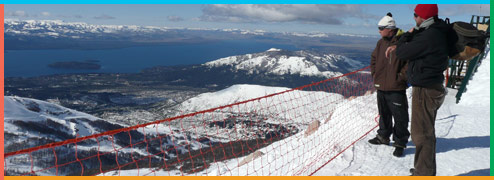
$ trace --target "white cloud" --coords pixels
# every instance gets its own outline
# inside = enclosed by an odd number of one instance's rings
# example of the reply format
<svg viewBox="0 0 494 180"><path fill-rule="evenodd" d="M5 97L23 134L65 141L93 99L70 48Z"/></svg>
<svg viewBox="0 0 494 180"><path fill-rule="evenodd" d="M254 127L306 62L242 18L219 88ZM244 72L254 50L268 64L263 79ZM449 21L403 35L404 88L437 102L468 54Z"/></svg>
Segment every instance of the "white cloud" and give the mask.
<svg viewBox="0 0 494 180"><path fill-rule="evenodd" d="M84 17L81 15L56 15L56 17L63 18L73 18L80 19Z"/></svg>
<svg viewBox="0 0 494 180"><path fill-rule="evenodd" d="M115 17L104 14L99 16L94 17L94 19L106 20L113 19L117 19Z"/></svg>
<svg viewBox="0 0 494 180"><path fill-rule="evenodd" d="M181 17L177 16L169 16L166 18L170 21L175 22L182 21L185 20Z"/></svg>
<svg viewBox="0 0 494 180"><path fill-rule="evenodd" d="M276 4L272 5L264 4L219 4L217 5L207 5L203 10L203 15L199 18L203 21L218 21L241 22L291 22L296 21L305 23L328 24L343 24L345 18L352 17L367 19L378 19L379 17L362 12L361 5L356 5L334 4L329 5L319 4Z"/></svg>
<svg viewBox="0 0 494 180"><path fill-rule="evenodd" d="M41 12L41 14L40 12L41 16L47 17L51 15L51 13L47 12Z"/></svg>
<svg viewBox="0 0 494 180"><path fill-rule="evenodd" d="M30 16L24 11L21 11L20 10L12 12L7 12L6 11L5 16L18 17L26 17Z"/></svg>
<svg viewBox="0 0 494 180"><path fill-rule="evenodd" d="M24 11L19 10L17 11L11 11L5 12L5 16L14 17L21 17L28 18L26 17L35 18L41 17L44 18L49 17L68 18L75 18L80 19L84 17L80 15L59 15L53 14L50 12L45 11L38 13L28 13ZM107 15L103 15L98 17L93 17L96 19L113 19L115 18Z"/></svg>

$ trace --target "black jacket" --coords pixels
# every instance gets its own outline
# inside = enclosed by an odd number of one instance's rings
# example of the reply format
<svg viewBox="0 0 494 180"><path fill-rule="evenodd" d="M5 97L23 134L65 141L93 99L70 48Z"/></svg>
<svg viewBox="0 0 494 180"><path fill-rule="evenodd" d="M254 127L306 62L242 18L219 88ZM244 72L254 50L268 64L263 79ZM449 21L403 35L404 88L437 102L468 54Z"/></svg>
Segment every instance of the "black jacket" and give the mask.
<svg viewBox="0 0 494 180"><path fill-rule="evenodd" d="M448 65L449 55L456 53L454 47L457 39L452 28L442 20L438 19L428 28L422 28L418 30L414 30L412 34L408 32L403 35L397 43L396 56L401 60L408 60L408 68L407 73L409 82L412 86L427 87L443 83L444 79L444 75L443 74Z"/></svg>

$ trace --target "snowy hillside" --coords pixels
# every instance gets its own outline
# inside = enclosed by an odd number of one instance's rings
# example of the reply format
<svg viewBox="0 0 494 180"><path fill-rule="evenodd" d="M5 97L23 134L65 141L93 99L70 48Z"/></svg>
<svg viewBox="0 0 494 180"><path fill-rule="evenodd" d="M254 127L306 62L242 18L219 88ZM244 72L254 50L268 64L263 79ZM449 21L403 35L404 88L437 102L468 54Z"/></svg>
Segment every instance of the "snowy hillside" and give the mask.
<svg viewBox="0 0 494 180"><path fill-rule="evenodd" d="M272 48L264 52L228 57L205 63L204 66L212 67L231 66L232 71L237 72L240 70L246 71L250 74L262 74L285 75L290 75L297 74L303 76L320 76L328 78L333 77L359 69L365 66L360 62L341 55L316 53L317 52L299 51L289 51Z"/></svg>
<svg viewBox="0 0 494 180"><path fill-rule="evenodd" d="M6 153L17 151L23 149L31 148L55 142L63 141L79 137L91 135L114 129L123 128L124 126L105 121L99 118L54 104L43 101L27 98L8 96L4 96L4 135L5 133L4 145ZM27 155L22 155L8 160L17 162L6 168L6 173L21 172L26 170L30 165L29 159ZM71 150L67 145L59 148L59 158L63 161L66 153L70 154ZM86 152L95 147L95 142L79 146L79 153ZM101 144L102 152L111 148L111 144ZM38 153L33 153L33 157L43 157ZM55 160L50 159L44 163L50 163Z"/></svg>
<svg viewBox="0 0 494 180"><path fill-rule="evenodd" d="M90 122L94 122L101 119L98 118L85 113L75 111L57 105L34 99L6 96L4 100L4 119L5 133L14 135L20 137L15 139L15 140L19 142L26 138L41 138L38 132L31 131L25 128L29 127L33 128L38 125L45 125L51 128L53 128L52 131L60 131L60 136L76 137L76 135L83 136L87 136L99 132L97 128L90 125ZM6 139L6 144L10 144L9 139ZM52 140L64 140L60 138L55 138ZM40 132L43 133L51 133L49 132Z"/></svg>
<svg viewBox="0 0 494 180"><path fill-rule="evenodd" d="M80 112L47 102L28 98L4 96L4 131L5 137L4 142L5 152L7 153L48 144L106 132L112 130L121 129L127 126L101 119L85 113ZM77 151L78 156L86 156L96 151L110 153L103 161L111 164L115 163L115 159L114 150L118 148L119 160L128 161L134 157L144 156L149 152L160 152L161 146L147 147L144 144L136 145L132 148L128 148L129 142L142 142L144 137L152 138L157 136L161 137L160 142L165 148L176 147L172 150L167 151L165 155L153 159L153 161L160 161L164 158L168 160L176 158L180 154L186 153L191 150L197 150L207 146L212 140L188 136L179 132L176 127L162 126L154 126L142 129L127 131L115 134L110 138L107 136L100 137L98 141L91 139L78 142ZM17 175L25 173L31 167L30 157L26 154L6 158L10 163L6 169L7 175ZM50 156L52 152L51 148L45 150L35 151L31 154L36 159L41 159L39 162L35 160L35 167L40 169L52 166L57 159ZM72 143L67 145L61 146L54 148L57 152L58 163L70 162L74 158L75 150ZM69 164L58 170L59 175L81 175L74 172L80 171L79 165L73 163ZM98 163L89 161L84 164L88 171L93 167L97 167ZM48 169L47 171L39 172L38 175L55 175L55 169ZM185 144L186 141L189 146L181 146L178 144Z"/></svg>
<svg viewBox="0 0 494 180"><path fill-rule="evenodd" d="M276 87L270 87L255 85L235 85L226 89L219 91L211 93L204 93L199 95L184 102L175 108L183 112L195 112L212 108L218 107L259 97L288 90L288 88Z"/></svg>
<svg viewBox="0 0 494 180"><path fill-rule="evenodd" d="M217 133L217 128L199 128L195 130L198 134L204 134L221 139L227 139L230 141L237 140L254 139L258 136L253 136L252 133L264 136L271 131L277 132L279 129L274 129L266 128L266 126L277 125L281 125L286 128L292 129L297 132L301 129L305 129L310 122L317 118L321 114L313 113L303 117L296 114L280 114L279 109L289 109L301 112L313 112L323 109L327 110L322 114L327 114L346 100L341 94L321 92L295 91L298 96L308 98L306 99L301 98L293 101L289 104L284 101L290 99L293 95L289 93L285 93L276 96L269 101L270 105L277 105L277 109L273 107L264 109L260 112L252 112L259 106L266 106L266 104L256 102L246 103L234 110L228 108L222 109L213 113L204 115L202 119L197 119L178 121L172 123L180 123L179 125L187 127L194 127L206 123L212 124L219 119L222 123L224 119L237 119L232 123L232 127L225 127L225 132ZM172 108L176 112L180 112L173 116L191 113L232 104L276 93L283 92L290 89L279 87L270 87L255 85L235 85L231 87L217 92L209 93L205 93L190 99ZM243 121L255 121L261 121L259 125L240 126ZM309 102L313 103L312 106L303 106L293 107L291 103L300 104L304 104ZM326 97L332 99L333 103L320 101L320 97Z"/></svg>
<svg viewBox="0 0 494 180"><path fill-rule="evenodd" d="M6 153L47 144L49 143L63 141L74 138L87 136L125 127L124 125L104 120L85 113L80 112L47 102L28 98L4 96L4 115L5 151ZM80 149L90 150L95 144L89 143L85 145L81 145ZM102 144L103 149L112 149L108 143L106 146Z"/></svg>

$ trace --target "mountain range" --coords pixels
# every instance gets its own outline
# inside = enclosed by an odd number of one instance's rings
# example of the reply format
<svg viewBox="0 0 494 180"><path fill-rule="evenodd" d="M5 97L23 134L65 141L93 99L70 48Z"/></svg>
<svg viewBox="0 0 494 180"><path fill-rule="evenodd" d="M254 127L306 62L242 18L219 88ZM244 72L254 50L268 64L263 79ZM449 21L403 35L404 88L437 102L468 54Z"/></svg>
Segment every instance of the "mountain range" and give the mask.
<svg viewBox="0 0 494 180"><path fill-rule="evenodd" d="M66 22L59 20L18 20L6 19L4 23L5 45L6 50L41 49L95 49L118 48L149 45L175 45L194 44L215 41L248 39L258 42L264 42L294 45L301 49L327 50L331 50L335 52L345 52L353 54L357 52L369 53L377 40L378 36L355 35L349 34L339 34L316 32L309 33L289 32L269 32L262 30L229 29L199 28L177 28L150 26L122 25L97 25L80 22ZM354 44L352 47L345 44ZM351 48L353 51L346 51Z"/></svg>
<svg viewBox="0 0 494 180"><path fill-rule="evenodd" d="M227 29L207 28L176 28L152 26L122 25L95 25L82 22L67 22L60 20L19 20L5 19L5 34L11 35L18 34L45 37L49 36L55 38L60 37L67 37L77 39L82 39L91 37L91 35L104 34L118 34L123 36L128 35L126 36L160 33L173 33L181 30L188 31L211 31L226 32L237 35L263 35L277 33L275 32L269 32L262 30ZM377 37L375 36L364 35L344 34L320 33L321 32L311 33L286 33L280 33L281 34L305 37L327 37L331 35L336 35L352 37Z"/></svg>

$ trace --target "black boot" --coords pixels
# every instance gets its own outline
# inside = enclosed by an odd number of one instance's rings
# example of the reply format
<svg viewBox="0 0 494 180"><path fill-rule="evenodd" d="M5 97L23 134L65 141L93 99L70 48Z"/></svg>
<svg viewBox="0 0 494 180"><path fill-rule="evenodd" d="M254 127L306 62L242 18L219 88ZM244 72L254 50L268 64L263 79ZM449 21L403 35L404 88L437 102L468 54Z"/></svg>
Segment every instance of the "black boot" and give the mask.
<svg viewBox="0 0 494 180"><path fill-rule="evenodd" d="M404 148L400 147L396 147L393 153L394 156L398 157L402 157L403 156Z"/></svg>
<svg viewBox="0 0 494 180"><path fill-rule="evenodd" d="M368 142L375 145L386 144L384 145L389 145L390 141L389 138L383 138L382 136L378 135L374 138L369 140Z"/></svg>

